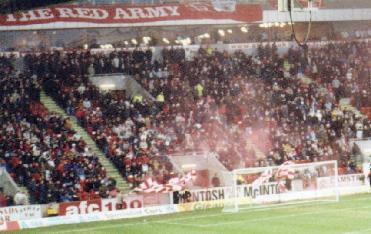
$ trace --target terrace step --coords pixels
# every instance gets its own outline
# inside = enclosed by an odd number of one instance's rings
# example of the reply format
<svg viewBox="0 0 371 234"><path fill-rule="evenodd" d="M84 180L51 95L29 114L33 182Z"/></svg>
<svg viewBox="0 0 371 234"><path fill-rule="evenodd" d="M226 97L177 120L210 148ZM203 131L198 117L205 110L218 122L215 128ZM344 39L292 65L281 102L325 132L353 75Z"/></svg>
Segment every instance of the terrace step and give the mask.
<svg viewBox="0 0 371 234"><path fill-rule="evenodd" d="M91 137L86 131L85 129L80 126L76 118L68 115L54 100L43 91L41 91L40 96L40 100L49 111L59 114L65 118L69 118L71 121L72 127L82 138L86 143L93 153L99 157L100 162L106 170L108 176L116 180L116 186L122 191L127 193L131 190L128 184L117 169L112 163L98 147L94 141Z"/></svg>

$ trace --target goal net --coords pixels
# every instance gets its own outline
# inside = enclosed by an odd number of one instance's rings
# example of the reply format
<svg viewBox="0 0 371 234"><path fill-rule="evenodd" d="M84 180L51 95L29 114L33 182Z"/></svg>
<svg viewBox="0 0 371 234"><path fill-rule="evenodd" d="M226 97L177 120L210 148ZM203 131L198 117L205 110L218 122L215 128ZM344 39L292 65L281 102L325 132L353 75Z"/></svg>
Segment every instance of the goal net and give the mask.
<svg viewBox="0 0 371 234"><path fill-rule="evenodd" d="M274 204L283 203L281 204L315 201L339 201L338 180L338 174L337 161L328 161L300 164L298 164L288 161L279 166L238 169L224 174L224 180L226 184L224 207L223 211L230 212L235 212L242 209L246 209L267 204Z"/></svg>

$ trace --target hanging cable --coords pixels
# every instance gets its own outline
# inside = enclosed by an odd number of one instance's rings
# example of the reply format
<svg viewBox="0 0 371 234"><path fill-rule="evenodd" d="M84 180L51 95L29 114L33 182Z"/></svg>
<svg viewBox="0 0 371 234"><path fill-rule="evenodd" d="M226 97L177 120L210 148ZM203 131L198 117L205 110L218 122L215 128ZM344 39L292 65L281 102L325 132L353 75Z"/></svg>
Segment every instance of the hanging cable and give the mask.
<svg viewBox="0 0 371 234"><path fill-rule="evenodd" d="M288 9L290 18L291 28L291 33L293 38L300 47L305 48L308 46L306 44L308 40L310 35L312 22L312 10L310 7L309 12L310 16L309 23L307 30L307 32L303 42L301 42L297 39L295 30L294 25L292 14L293 9L292 2L291 0L288 0ZM293 0L296 1L297 3L297 0ZM308 0L311 1L313 0Z"/></svg>

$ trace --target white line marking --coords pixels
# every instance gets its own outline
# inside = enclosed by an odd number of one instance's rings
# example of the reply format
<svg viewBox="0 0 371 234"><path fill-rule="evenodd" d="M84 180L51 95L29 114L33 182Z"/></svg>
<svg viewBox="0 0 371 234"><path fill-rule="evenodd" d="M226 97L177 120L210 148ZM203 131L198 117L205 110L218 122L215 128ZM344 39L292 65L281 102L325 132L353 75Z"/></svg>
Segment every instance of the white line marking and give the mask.
<svg viewBox="0 0 371 234"><path fill-rule="evenodd" d="M371 233L371 228L366 228L368 229L357 230L357 231L342 233L345 234L360 234L367 233Z"/></svg>
<svg viewBox="0 0 371 234"><path fill-rule="evenodd" d="M279 206L279 204L269 205L266 207L258 208L260 207L252 207L249 209L245 209L238 211L240 212L232 213L223 213L223 212L215 214L201 215L197 215L199 216L193 215L188 217L175 218L171 219L172 221L187 220L192 219L190 220L196 219L212 217L215 217L229 215L234 215L244 213L259 212L268 210L281 209L287 209L295 207L300 207L310 205L312 206L315 201L311 202L313 203L302 203L290 204L286 204L286 206ZM360 199L356 199L341 201L344 203L351 201L351 202L359 200L371 200L371 197L367 197L367 199L364 198ZM331 202L326 202L327 204L325 205L329 205L338 204L337 202Z"/></svg>
<svg viewBox="0 0 371 234"><path fill-rule="evenodd" d="M68 233L78 233L84 231L84 232L88 231L92 231L103 230L110 228L118 228L128 226L139 225L143 225L152 224L148 222L137 222L135 223L127 223L107 225L102 225L98 227L82 228L70 230L62 231L50 232L48 231L47 233L61 234Z"/></svg>
<svg viewBox="0 0 371 234"><path fill-rule="evenodd" d="M232 224L239 223L246 223L263 221L270 220L285 218L301 216L317 214L322 214L335 212L351 210L358 209L370 209L371 207L371 206L365 206L361 207L353 207L338 209L323 211L312 212L298 213L293 214L289 215L285 215L277 216L262 218L253 219L243 220L239 220L227 222L220 222L213 224L208 224L200 225L198 226L206 227L210 227L215 226ZM371 230L371 228L369 229L366 230Z"/></svg>
<svg viewBox="0 0 371 234"><path fill-rule="evenodd" d="M352 200L352 201L357 200L361 201L364 200L370 200L371 198L371 193L370 195L369 193L370 197L365 197Z"/></svg>
<svg viewBox="0 0 371 234"><path fill-rule="evenodd" d="M311 215L318 214L322 214L336 212L349 210L360 209L367 209L371 208L371 206L366 206L364 207L354 207L339 209L323 211L311 212L297 213L289 215L283 215L270 217L253 219L243 220L239 220L227 222L220 222L212 224L209 224L199 225L203 227L208 227L232 224L239 223L246 223L263 221L279 219L284 218L294 217L301 216Z"/></svg>
<svg viewBox="0 0 371 234"><path fill-rule="evenodd" d="M318 214L318 212L305 212L307 213L294 214L288 215L284 215L269 217L252 219L244 220L240 220L225 222L220 222L213 224L209 224L199 225L203 227L222 226L231 224L242 223L250 223L264 221L279 219L286 218L301 216L309 215Z"/></svg>
<svg viewBox="0 0 371 234"><path fill-rule="evenodd" d="M168 224L178 226L196 227L199 228L203 227L203 225L193 224L181 222L172 222L160 221L162 222L157 222L155 223L164 224Z"/></svg>

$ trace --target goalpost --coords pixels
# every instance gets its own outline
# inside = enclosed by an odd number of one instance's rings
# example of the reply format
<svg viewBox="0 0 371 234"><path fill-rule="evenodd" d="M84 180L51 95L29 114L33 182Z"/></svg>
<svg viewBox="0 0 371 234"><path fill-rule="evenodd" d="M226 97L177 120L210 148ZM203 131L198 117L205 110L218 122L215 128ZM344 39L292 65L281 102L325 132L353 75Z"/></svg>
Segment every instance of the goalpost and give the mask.
<svg viewBox="0 0 371 234"><path fill-rule="evenodd" d="M224 201L224 207L223 211L228 212L236 212L243 209L247 209L267 204L286 204L299 203L313 201L339 201L338 176L338 166L336 160L300 164L296 164L290 161L286 162L279 166L250 168L238 169L228 172L224 174L224 179L226 187Z"/></svg>

